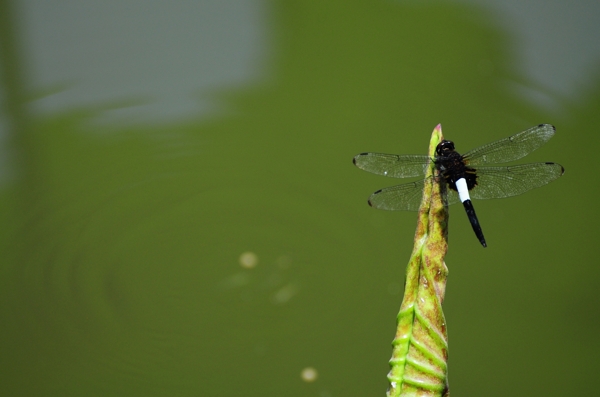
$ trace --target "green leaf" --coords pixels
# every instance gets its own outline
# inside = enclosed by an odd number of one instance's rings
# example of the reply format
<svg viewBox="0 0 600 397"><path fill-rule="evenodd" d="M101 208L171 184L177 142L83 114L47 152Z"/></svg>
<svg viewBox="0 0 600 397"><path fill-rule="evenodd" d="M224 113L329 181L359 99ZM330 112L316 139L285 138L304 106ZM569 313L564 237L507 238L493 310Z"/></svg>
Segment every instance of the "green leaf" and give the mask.
<svg viewBox="0 0 600 397"><path fill-rule="evenodd" d="M443 260L447 251L447 235L448 213L441 190L444 186L436 182L434 178L428 178L425 184L422 201L419 210L413 250L407 269L404 298L397 319L397 331L392 343L393 351L390 363L391 369L388 375L390 386L387 393L388 397L422 396L449 396L447 377L447 351L448 343L445 319L442 309L448 270ZM434 159L436 147L443 138L441 124L433 130L429 148L429 156ZM436 170L432 161L427 171L426 177L434 175Z"/></svg>

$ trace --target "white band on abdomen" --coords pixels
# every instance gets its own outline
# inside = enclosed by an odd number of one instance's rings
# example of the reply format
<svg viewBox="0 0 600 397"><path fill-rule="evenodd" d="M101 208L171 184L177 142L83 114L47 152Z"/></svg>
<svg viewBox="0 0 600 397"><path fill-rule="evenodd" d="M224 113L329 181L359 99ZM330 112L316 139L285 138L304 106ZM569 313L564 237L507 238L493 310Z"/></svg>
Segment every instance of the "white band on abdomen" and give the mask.
<svg viewBox="0 0 600 397"><path fill-rule="evenodd" d="M464 178L460 178L460 179L456 181L456 186L459 196L461 202L463 202L467 200L470 200L470 198L466 181Z"/></svg>

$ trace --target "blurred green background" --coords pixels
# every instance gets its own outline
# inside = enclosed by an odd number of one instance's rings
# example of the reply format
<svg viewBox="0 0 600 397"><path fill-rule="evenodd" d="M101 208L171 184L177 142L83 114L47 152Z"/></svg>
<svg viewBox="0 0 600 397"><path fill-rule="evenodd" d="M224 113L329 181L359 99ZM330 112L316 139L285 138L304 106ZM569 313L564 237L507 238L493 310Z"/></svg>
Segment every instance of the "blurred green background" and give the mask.
<svg viewBox="0 0 600 397"><path fill-rule="evenodd" d="M595 162L600 141L596 128L600 106L599 4L592 1L487 1L441 2L332 0L318 1L52 1L0 1L2 113L0 122L1 256L0 265L0 394L7 396L384 396L393 335L417 214L375 211L365 201L374 190L401 182L359 171L350 161L357 152L426 153L431 131L439 123L460 152L544 122L557 126L556 137L525 160L561 162L567 172L557 182L512 199L475 202L489 248L481 248L461 207L451 207L448 265L450 271L444 307L449 331L449 377L452 396L545 396L594 395L600 345L599 247L594 233L599 219ZM310 383L300 376L305 368L315 368L319 377Z"/></svg>

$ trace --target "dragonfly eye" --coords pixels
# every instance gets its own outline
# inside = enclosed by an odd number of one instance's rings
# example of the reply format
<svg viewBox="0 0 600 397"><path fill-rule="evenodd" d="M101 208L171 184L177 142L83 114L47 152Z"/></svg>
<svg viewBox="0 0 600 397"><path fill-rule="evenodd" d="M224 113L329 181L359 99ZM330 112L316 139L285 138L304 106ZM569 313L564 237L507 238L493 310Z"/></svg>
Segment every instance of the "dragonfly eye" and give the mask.
<svg viewBox="0 0 600 397"><path fill-rule="evenodd" d="M454 144L452 141L443 140L443 141L439 143L436 149L436 155L439 156L447 156L451 151L452 153L455 149Z"/></svg>

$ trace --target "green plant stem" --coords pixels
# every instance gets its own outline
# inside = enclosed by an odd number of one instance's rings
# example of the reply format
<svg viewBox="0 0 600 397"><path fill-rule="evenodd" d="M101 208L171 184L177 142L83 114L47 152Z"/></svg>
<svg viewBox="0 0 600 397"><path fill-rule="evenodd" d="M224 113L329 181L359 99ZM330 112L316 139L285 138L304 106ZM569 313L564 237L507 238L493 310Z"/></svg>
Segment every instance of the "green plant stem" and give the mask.
<svg viewBox="0 0 600 397"><path fill-rule="evenodd" d="M387 393L389 397L424 396L449 396L447 377L447 351L448 343L445 319L442 309L448 270L443 260L447 251L447 235L448 213L442 194L443 184L436 183L434 178L429 178L425 185L422 202L418 214L418 222L414 240L414 248L407 268L404 298L397 319L397 331L392 343L393 351L390 363L391 369L388 375L390 386ZM433 131L429 148L429 156L434 159L436 146L443 138L440 124ZM425 177L435 176L436 170L432 161Z"/></svg>

